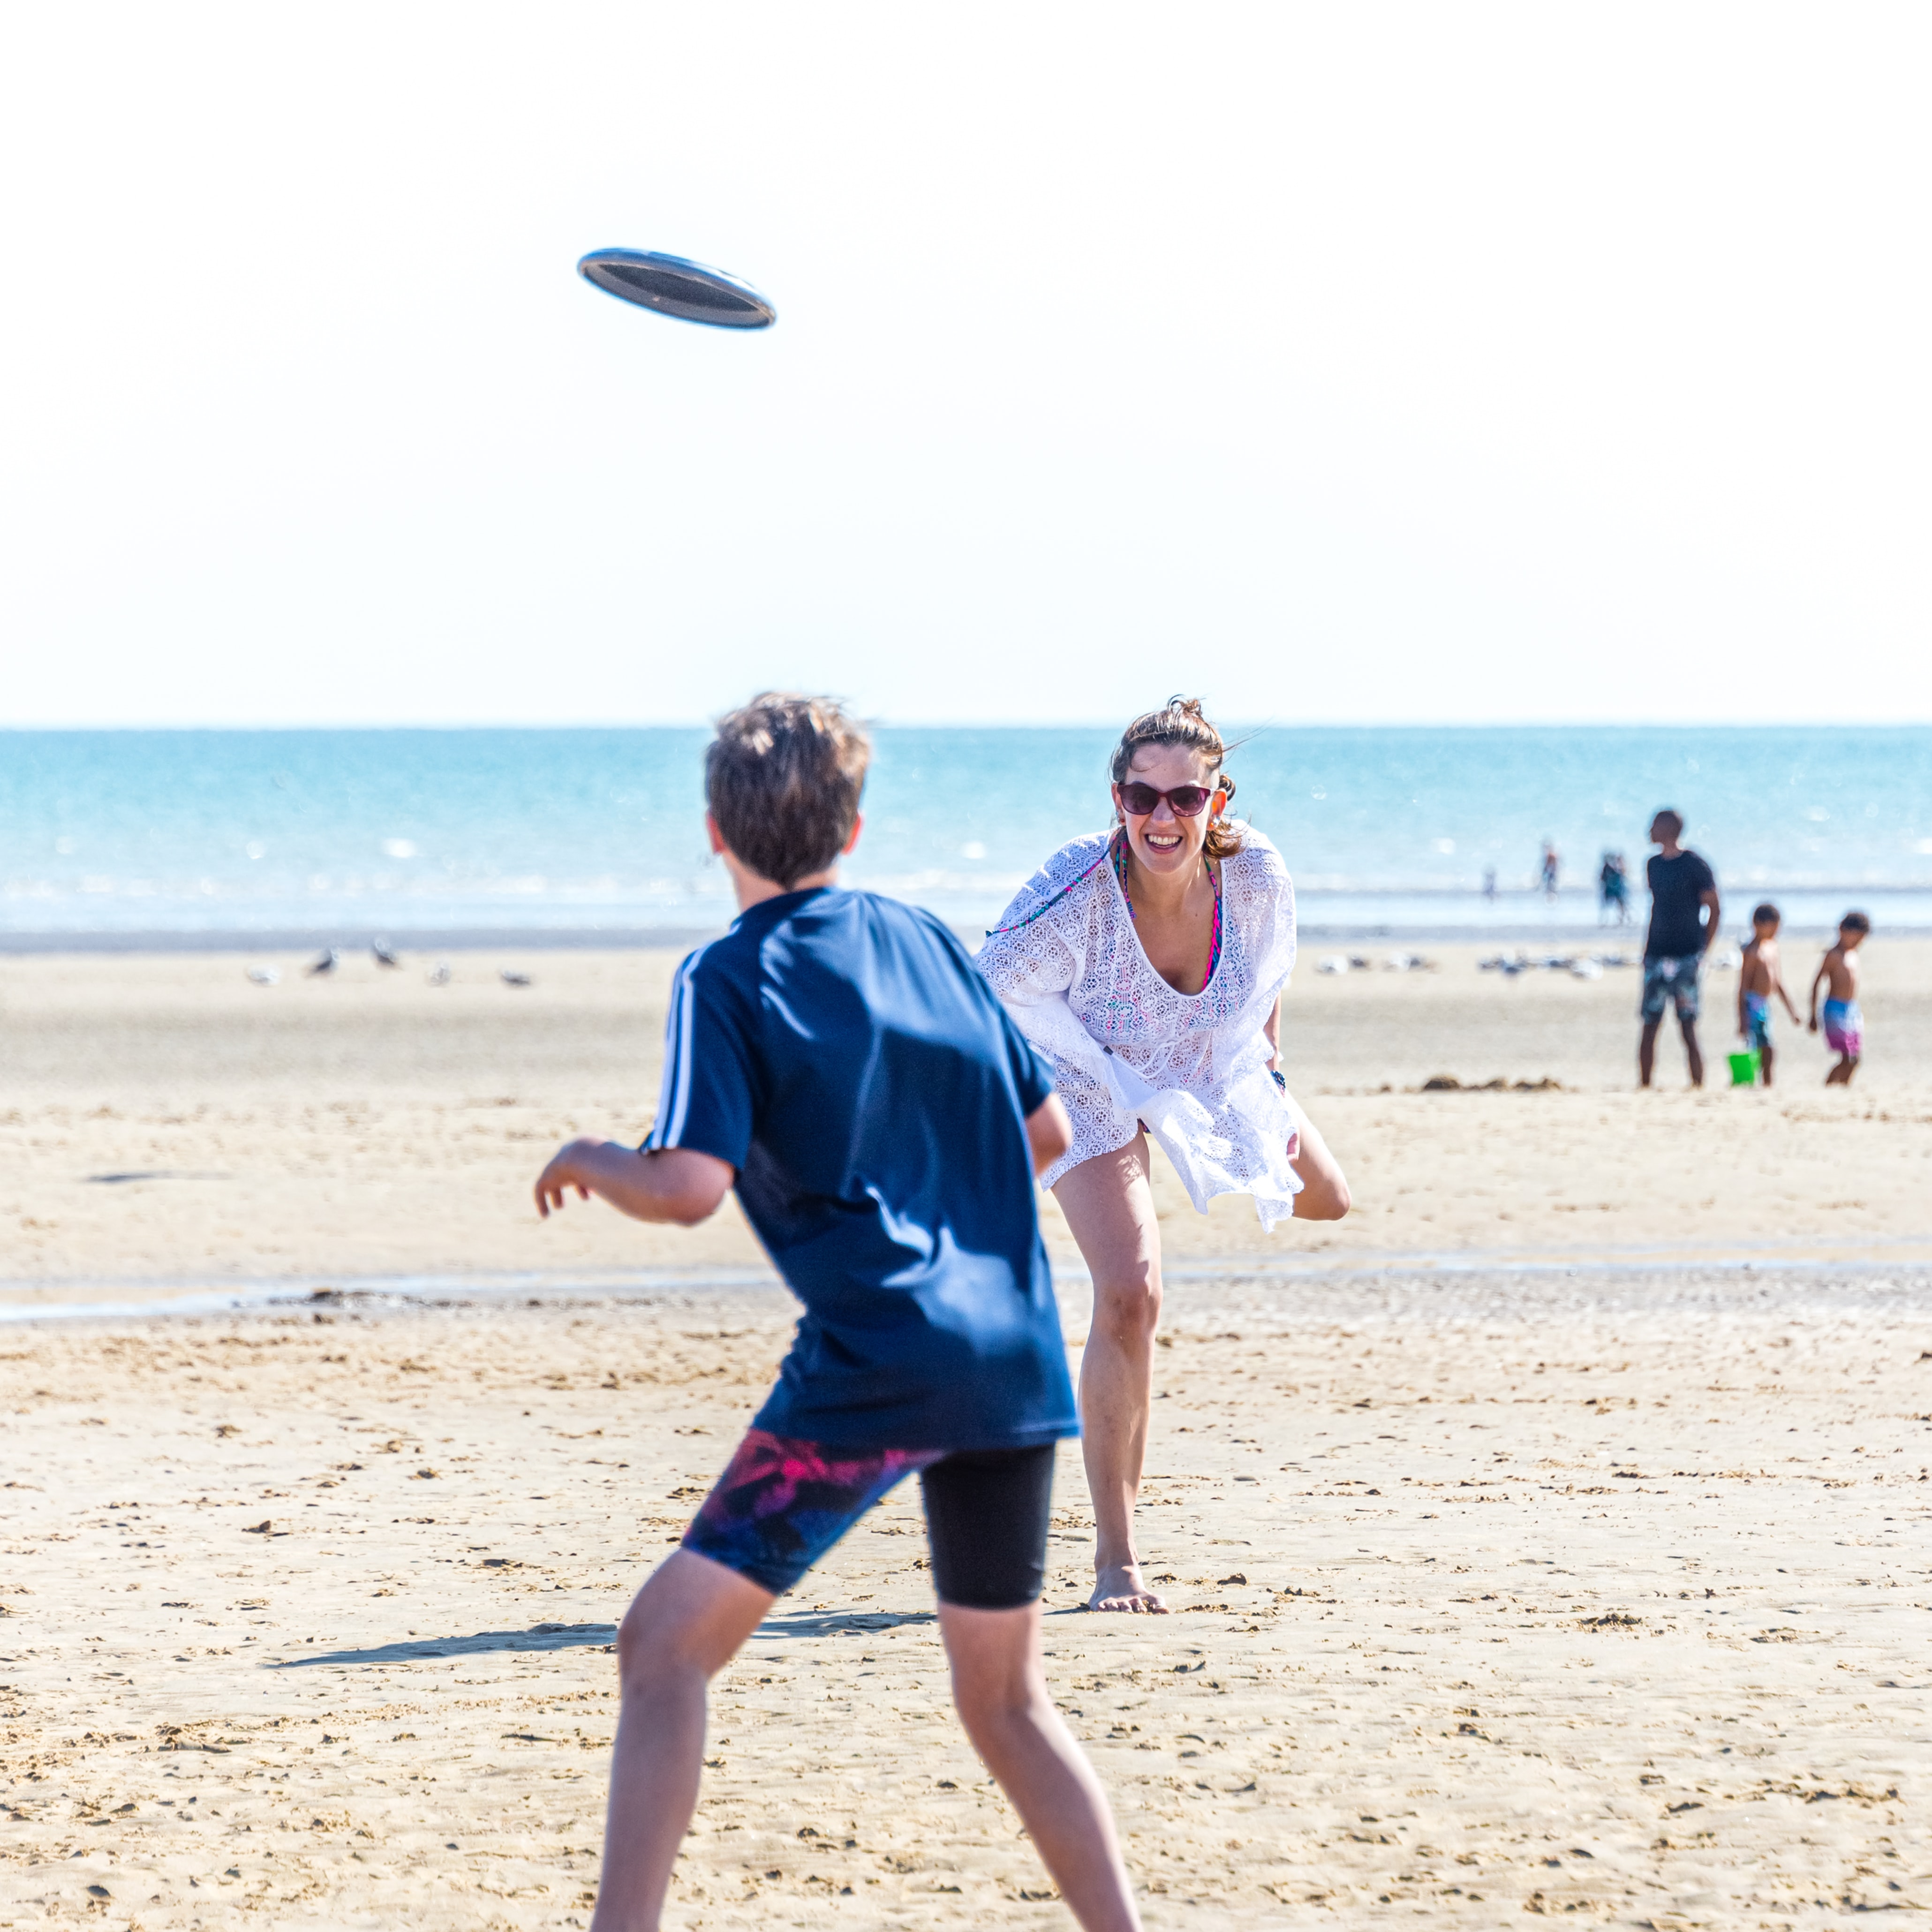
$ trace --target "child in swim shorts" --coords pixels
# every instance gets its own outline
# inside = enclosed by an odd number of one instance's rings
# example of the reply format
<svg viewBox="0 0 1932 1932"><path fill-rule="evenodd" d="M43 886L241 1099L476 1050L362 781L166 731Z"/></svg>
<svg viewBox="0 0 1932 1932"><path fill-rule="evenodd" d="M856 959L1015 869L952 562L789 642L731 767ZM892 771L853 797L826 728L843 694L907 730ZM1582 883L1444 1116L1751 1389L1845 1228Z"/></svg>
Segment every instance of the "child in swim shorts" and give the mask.
<svg viewBox="0 0 1932 1932"><path fill-rule="evenodd" d="M1742 950L1738 992L1738 1030L1748 1046L1758 1054L1760 1079L1766 1088L1773 1084L1775 1054L1770 1001L1774 996L1781 999L1795 1026L1798 1018L1782 980L1777 936L1782 921L1778 907L1767 902L1758 905L1753 911L1754 938Z"/></svg>
<svg viewBox="0 0 1932 1932"><path fill-rule="evenodd" d="M1036 1216L1034 1179L1071 1145L1071 1130L1048 1072L945 926L922 910L837 885L837 861L856 844L869 746L830 700L766 694L722 721L706 760L707 826L741 908L730 932L686 958L674 979L657 1120L640 1149L580 1139L560 1150L536 1184L540 1213L593 1193L637 1219L695 1225L732 1191L804 1310L777 1383L676 1551L642 1586L618 1630L622 1707L614 1754L602 1877L591 1932L648 1932L656 1926L701 1776L708 1682L817 1560L898 1480L919 1474L955 1701L970 1739L1010 1797L1076 1919L1090 1932L1135 1932L1140 1923L1104 1794L1046 1690L1040 1618L1055 1442L1078 1431L1063 1337Z"/></svg>
<svg viewBox="0 0 1932 1932"><path fill-rule="evenodd" d="M1840 921L1838 942L1824 954L1811 988L1810 1030L1820 1031L1819 997L1821 987L1827 992L1822 1011L1826 1043L1840 1058L1827 1074L1826 1084L1849 1084L1861 1061L1863 1043L1862 1016L1858 999L1859 967L1856 952L1870 932L1870 920L1862 912L1852 911Z"/></svg>

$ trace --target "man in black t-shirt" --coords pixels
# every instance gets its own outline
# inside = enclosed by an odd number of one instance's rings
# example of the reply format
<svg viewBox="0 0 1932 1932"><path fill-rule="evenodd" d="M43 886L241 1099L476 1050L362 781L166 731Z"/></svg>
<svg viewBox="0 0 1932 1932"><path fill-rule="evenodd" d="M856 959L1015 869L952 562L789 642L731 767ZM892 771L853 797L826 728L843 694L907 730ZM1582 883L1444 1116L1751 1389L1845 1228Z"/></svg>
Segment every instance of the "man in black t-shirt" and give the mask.
<svg viewBox="0 0 1932 1932"><path fill-rule="evenodd" d="M1719 931L1720 904L1713 871L1702 857L1678 844L1684 824L1678 813L1666 808L1657 813L1650 829L1650 839L1662 849L1649 858L1646 870L1653 904L1645 952L1640 1063L1640 1086L1652 1085L1656 1039L1667 1006L1674 1006L1684 1039L1692 1085L1702 1085L1703 1061L1695 1031L1699 1012L1698 972Z"/></svg>

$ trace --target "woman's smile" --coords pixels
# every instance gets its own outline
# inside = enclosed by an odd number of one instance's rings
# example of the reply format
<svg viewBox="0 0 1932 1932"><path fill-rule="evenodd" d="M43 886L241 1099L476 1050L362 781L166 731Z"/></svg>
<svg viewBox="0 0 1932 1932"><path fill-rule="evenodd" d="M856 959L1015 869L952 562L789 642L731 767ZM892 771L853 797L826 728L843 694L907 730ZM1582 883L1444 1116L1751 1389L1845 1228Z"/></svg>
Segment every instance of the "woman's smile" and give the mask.
<svg viewBox="0 0 1932 1932"><path fill-rule="evenodd" d="M1136 858L1150 873L1165 877L1191 872L1198 863L1214 806L1212 800L1197 816L1178 816L1165 795L1155 802L1152 812L1138 814L1128 810L1118 784L1114 787L1114 802L1122 816ZM1129 782L1163 794L1180 788L1212 786L1217 775L1216 767L1189 747L1160 743L1139 748L1126 774Z"/></svg>

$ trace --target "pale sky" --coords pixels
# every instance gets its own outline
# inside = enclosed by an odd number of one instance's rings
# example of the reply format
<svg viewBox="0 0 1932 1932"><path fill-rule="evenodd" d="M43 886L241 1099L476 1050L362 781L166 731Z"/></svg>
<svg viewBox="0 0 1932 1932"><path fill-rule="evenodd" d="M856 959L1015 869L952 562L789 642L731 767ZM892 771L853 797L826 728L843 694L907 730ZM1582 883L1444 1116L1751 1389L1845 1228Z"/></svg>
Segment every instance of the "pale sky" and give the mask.
<svg viewBox="0 0 1932 1932"><path fill-rule="evenodd" d="M1932 719L1931 16L1922 6L1044 5L200 5L14 8L0 40L2 724L695 722L766 683L832 690L899 722L1108 722L1186 688L1232 717L1306 722ZM692 328L621 305L576 278L575 258L604 244L673 250L730 268L774 300L779 321L761 336Z"/></svg>

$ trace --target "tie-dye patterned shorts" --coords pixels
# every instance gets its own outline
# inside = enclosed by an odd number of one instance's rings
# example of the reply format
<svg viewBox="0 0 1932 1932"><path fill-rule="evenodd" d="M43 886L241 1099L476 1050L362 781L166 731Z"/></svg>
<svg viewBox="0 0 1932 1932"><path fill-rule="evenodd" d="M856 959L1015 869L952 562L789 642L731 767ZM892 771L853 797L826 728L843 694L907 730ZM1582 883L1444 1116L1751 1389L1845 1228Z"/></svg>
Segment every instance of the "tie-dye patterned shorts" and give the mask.
<svg viewBox="0 0 1932 1932"><path fill-rule="evenodd" d="M935 1585L940 1601L974 1608L1012 1609L1036 1600L1042 1588L1054 1455L1053 1444L987 1451L846 1450L752 1429L686 1531L682 1546L735 1570L776 1595L791 1588L868 1510L908 1474L921 1474Z"/></svg>
<svg viewBox="0 0 1932 1932"><path fill-rule="evenodd" d="M1827 1045L1832 1051L1854 1060L1862 1057L1862 1012L1857 1002L1827 999L1822 1006L1823 1030Z"/></svg>

